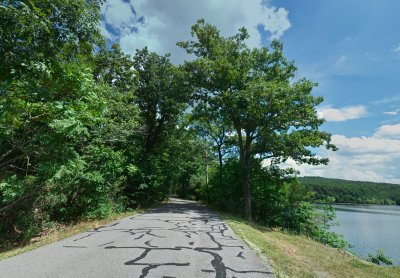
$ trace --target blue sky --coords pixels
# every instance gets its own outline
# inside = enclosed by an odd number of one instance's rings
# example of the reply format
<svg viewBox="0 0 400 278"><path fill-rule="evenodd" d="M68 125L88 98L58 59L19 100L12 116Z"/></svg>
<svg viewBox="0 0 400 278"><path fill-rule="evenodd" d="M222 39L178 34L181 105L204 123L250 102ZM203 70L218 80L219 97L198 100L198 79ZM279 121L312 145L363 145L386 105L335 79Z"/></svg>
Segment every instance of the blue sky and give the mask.
<svg viewBox="0 0 400 278"><path fill-rule="evenodd" d="M366 114L358 120L349 121L338 124L329 123L325 126L332 132L344 132L349 136L370 136L381 123L395 123L398 118L383 113L393 111L399 108L400 101L389 103L381 102L385 98L400 98L400 51L395 51L400 41L400 33L396 30L400 23L398 12L400 8L400 1L343 1L339 0L331 1L308 0L304 1L274 1L280 3L289 11L289 19L292 25L281 38L285 45L286 55L297 62L300 73L309 78L319 82L320 86L315 92L325 97L325 105L336 107L359 105L364 105L366 109Z"/></svg>
<svg viewBox="0 0 400 278"><path fill-rule="evenodd" d="M122 49L127 53L134 54L136 49L146 46L151 50L160 53L171 53L173 63L180 63L189 57L175 45L177 41L190 39L190 27L198 18L202 17L219 28L222 34L227 36L235 34L240 27L244 26L248 29L251 36L247 44L252 47L267 46L272 38L279 38L284 44L284 51L287 58L295 61L298 68L298 78L305 77L320 84L313 93L324 97L325 101L318 109L318 113L327 120L322 128L333 134L333 142L341 149L335 153L318 150L318 155L330 157L331 162L329 166L313 167L295 164L292 160L286 164L296 168L304 175L315 175L328 177L400 183L400 33L397 28L400 24L400 0L338 0L332 1L310 0L271 0L267 1L253 0L173 0L166 1L152 0L108 0L103 7L103 20L100 29L110 42L120 42Z"/></svg>

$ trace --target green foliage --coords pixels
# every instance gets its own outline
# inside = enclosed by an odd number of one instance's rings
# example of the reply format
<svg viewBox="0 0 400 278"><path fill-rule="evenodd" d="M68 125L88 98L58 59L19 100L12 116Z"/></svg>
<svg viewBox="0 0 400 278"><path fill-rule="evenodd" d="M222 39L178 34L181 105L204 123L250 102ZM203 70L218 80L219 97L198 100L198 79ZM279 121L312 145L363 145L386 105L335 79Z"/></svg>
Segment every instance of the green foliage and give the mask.
<svg viewBox="0 0 400 278"><path fill-rule="evenodd" d="M328 197L334 197L336 203L348 203L369 204L400 205L400 185L395 184L379 183L356 181L351 181L336 179L332 179L317 177L303 177L298 179L306 188L316 193L315 194L313 199L318 202Z"/></svg>
<svg viewBox="0 0 400 278"><path fill-rule="evenodd" d="M83 156L79 156L62 166L51 181L51 196L46 197L47 201L52 200L46 204L46 211L50 212L54 219L72 220L78 217L83 216L91 218L95 216L106 216L112 212L119 211L116 208L123 199L121 199L121 193L126 178L123 175L125 161L121 153L113 151L112 149L102 146L90 146Z"/></svg>
<svg viewBox="0 0 400 278"><path fill-rule="evenodd" d="M106 123L104 116L107 112L107 88L94 82L90 63L93 49L101 37L97 28L100 17L100 1L3 1L0 7L0 33L1 39L0 54L4 58L0 70L0 181L0 229L2 244L8 240L27 240L55 221L64 221L92 215L101 209L97 215L103 215L108 212L104 208L110 204L114 207L124 180L121 169L123 169L121 154L105 146L102 142L101 132Z"/></svg>
<svg viewBox="0 0 400 278"><path fill-rule="evenodd" d="M7 81L14 78L25 78L26 74L34 72L44 72L53 70L53 66L61 60L76 61L78 56L91 54L93 47L101 38L97 25L100 19L100 6L103 1L92 0L88 1L80 0L59 0L23 1L10 0L0 2L0 34L1 40L0 51L2 59L0 70L0 82Z"/></svg>
<svg viewBox="0 0 400 278"><path fill-rule="evenodd" d="M228 211L237 214L241 215L243 212L243 196L239 178L240 168L237 158L230 158L225 161L222 171L224 177L223 182L221 185L218 175L218 169L212 169L211 173L210 184L210 201L221 210Z"/></svg>
<svg viewBox="0 0 400 278"><path fill-rule="evenodd" d="M170 192L179 196L195 199L206 199L205 182L206 161L205 152L206 147L203 141L199 139L194 131L184 127L184 121L175 134L173 140L174 144L169 149L169 160L168 175L170 183Z"/></svg>
<svg viewBox="0 0 400 278"><path fill-rule="evenodd" d="M333 207L329 205L325 205L323 206L312 210L313 216L312 215L313 222L308 228L306 234L310 236L318 241L336 248L344 248L350 245L344 240L343 236L334 232L329 231L330 226L339 224L332 224L332 221L335 219L336 215L335 211Z"/></svg>
<svg viewBox="0 0 400 278"><path fill-rule="evenodd" d="M381 249L377 249L375 254L373 254L369 253L368 256L367 260L375 264L379 265L383 264L388 265L393 265L393 262L391 258L385 255L383 250Z"/></svg>
<svg viewBox="0 0 400 278"><path fill-rule="evenodd" d="M130 171L125 193L130 199L133 205L145 205L164 200L168 195L171 187L176 179L176 173L179 169L179 164L174 165L169 162L177 157L174 153L174 148L180 141L178 134L178 126L190 96L190 91L185 84L184 73L180 68L171 64L168 55L162 56L155 53L150 53L146 48L137 52L133 60L133 66L135 70L135 89L133 93L133 101L137 110L140 130L130 137L137 143L135 151L127 145L129 159L135 162L135 171Z"/></svg>

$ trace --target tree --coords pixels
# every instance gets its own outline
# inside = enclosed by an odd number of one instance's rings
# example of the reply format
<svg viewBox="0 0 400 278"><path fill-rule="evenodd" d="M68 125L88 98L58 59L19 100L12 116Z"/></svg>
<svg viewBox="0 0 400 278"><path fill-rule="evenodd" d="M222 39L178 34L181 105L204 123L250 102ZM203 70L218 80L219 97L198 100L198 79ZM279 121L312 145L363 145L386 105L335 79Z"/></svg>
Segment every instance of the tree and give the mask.
<svg viewBox="0 0 400 278"><path fill-rule="evenodd" d="M223 160L226 155L230 150L230 138L229 134L232 130L230 126L226 124L226 123L217 110L216 112L213 108L209 107L207 103L199 102L194 108L191 115L191 125L194 127L198 134L208 142L210 146L212 151L216 152L218 159L218 176L219 184L222 185L223 175ZM208 148L206 151L208 152Z"/></svg>
<svg viewBox="0 0 400 278"><path fill-rule="evenodd" d="M0 67L0 128L2 135L0 139L0 169L12 166L14 162L25 159L38 151L42 146L33 147L33 141L52 119L64 102L74 101L81 97L74 93L81 82L86 80L88 71L86 62L91 55L95 44L100 41L101 36L96 27L100 19L100 7L101 1L58 1L3 1L0 5L0 53L2 60Z"/></svg>
<svg viewBox="0 0 400 278"><path fill-rule="evenodd" d="M135 74L133 58L129 55L122 52L121 47L117 44L113 44L109 50L103 44L94 57L93 77L97 84L104 84L112 89L107 91L107 114L105 115L107 123L102 129L102 135L106 143L111 146L126 153L131 153L136 151L131 147L139 145L140 129L139 123L140 119L139 114L139 108L137 104L135 95L137 83L137 79Z"/></svg>
<svg viewBox="0 0 400 278"><path fill-rule="evenodd" d="M197 59L186 63L185 67L189 74L189 78L196 88L194 96L201 102L207 103L215 113L219 113L226 124L232 126L236 133L237 141L237 146L241 168L241 181L243 189L244 209L247 218L251 221L251 195L250 174L252 158L259 156L272 159L276 164L291 158L300 163L319 164L326 164L329 159L317 157L312 149L323 145L328 149L335 150L335 146L330 143L330 134L319 130L323 120L317 117L316 106L324 100L320 97L314 97L311 92L315 84L305 79L294 81L296 67L283 56L282 44L274 40L269 48L261 48L249 49L244 42L248 37L247 31L243 28L234 36L226 38L222 37L216 27L211 25L200 19L192 28L192 34L197 40L177 43L190 54L196 55Z"/></svg>
<svg viewBox="0 0 400 278"><path fill-rule="evenodd" d="M134 67L137 80L137 89L135 90L136 102L139 108L144 128L144 154L151 154L156 148L159 142L162 142L166 135L176 127L177 121L179 117L186 107L190 95L189 87L186 85L183 72L169 61L169 55L161 56L155 53L151 53L145 48L141 50L138 50L134 58Z"/></svg>
<svg viewBox="0 0 400 278"><path fill-rule="evenodd" d="M168 178L170 173L165 172L167 168L168 152L169 144L175 144L171 140L176 131L181 116L186 108L190 93L189 87L186 82L183 71L178 67L173 65L169 59L169 55L162 56L155 53L149 52L147 48L138 50L133 58L133 65L131 70L134 72L134 80L135 88L133 92L133 102L137 108L138 112L139 128L133 138L136 145L127 149L131 153L130 160L135 161L135 165L131 169L131 178L127 188L127 194L136 200L142 201L147 198L151 202L161 200L165 198L169 191Z"/></svg>
<svg viewBox="0 0 400 278"><path fill-rule="evenodd" d="M93 46L103 41L98 29L98 24L100 20L100 8L103 0L54 0L26 1L9 0L0 2L0 37L2 42L0 46L0 52L2 59L0 66L0 81L21 77L21 75L41 66L48 66L61 61L76 61L80 58L92 56Z"/></svg>
<svg viewBox="0 0 400 278"><path fill-rule="evenodd" d="M62 174L74 168L79 172L85 168L83 158L90 157L88 150L91 144L93 132L101 123L104 110L103 87L94 85L90 68L93 50L101 39L98 27L101 1L47 1L11 1L0 2L0 55L2 59L0 66L0 181L0 233L16 237L31 236L39 229L43 219L48 219L51 209L58 205L59 210L64 205L68 208L68 202L74 204L81 192L73 189L85 189L77 179L75 184L64 181L62 189L71 194L54 194L60 184L56 180Z"/></svg>
<svg viewBox="0 0 400 278"><path fill-rule="evenodd" d="M94 64L93 75L94 79L98 82L104 82L118 91L118 94L127 95L134 92L136 88L136 82L133 58L129 54L125 54L122 50L119 44L113 44L109 50L103 45L101 47L94 57Z"/></svg>

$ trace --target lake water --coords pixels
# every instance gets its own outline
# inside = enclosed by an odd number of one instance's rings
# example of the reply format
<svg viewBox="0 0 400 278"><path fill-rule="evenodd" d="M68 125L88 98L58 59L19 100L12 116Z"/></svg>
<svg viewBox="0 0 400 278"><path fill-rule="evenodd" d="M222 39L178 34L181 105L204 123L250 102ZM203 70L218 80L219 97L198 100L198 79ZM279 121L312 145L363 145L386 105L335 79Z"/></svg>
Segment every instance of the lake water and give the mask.
<svg viewBox="0 0 400 278"><path fill-rule="evenodd" d="M334 205L337 217L336 220L341 225L330 228L334 231L343 235L347 241L354 245L350 250L362 257L367 257L369 252L375 254L375 250L379 248L383 249L385 254L393 259L394 264L400 265L400 206L366 205Z"/></svg>

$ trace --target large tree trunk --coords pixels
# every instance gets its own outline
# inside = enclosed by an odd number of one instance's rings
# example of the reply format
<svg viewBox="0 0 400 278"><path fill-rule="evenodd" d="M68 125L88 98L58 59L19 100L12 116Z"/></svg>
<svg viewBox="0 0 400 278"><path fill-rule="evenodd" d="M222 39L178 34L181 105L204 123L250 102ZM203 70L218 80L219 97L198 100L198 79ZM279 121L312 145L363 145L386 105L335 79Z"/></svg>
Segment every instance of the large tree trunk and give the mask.
<svg viewBox="0 0 400 278"><path fill-rule="evenodd" d="M207 205L211 204L210 203L209 192L209 167L208 154L208 150L206 147L206 187L207 201Z"/></svg>
<svg viewBox="0 0 400 278"><path fill-rule="evenodd" d="M244 143L241 134L239 134L240 155L241 175L241 181L243 189L244 206L245 216L248 221L252 221L252 215L251 194L250 173L251 165L250 167L251 143L251 138L248 133L246 137Z"/></svg>
<svg viewBox="0 0 400 278"><path fill-rule="evenodd" d="M252 215L251 196L250 184L249 173L249 162L245 160L242 164L242 180L243 192L244 202L245 214L246 218L248 221L252 221Z"/></svg>
<svg viewBox="0 0 400 278"><path fill-rule="evenodd" d="M220 188L222 186L223 176L223 157L221 148L222 148L219 144L218 146L218 153L219 167L219 171L218 176L219 180L219 184Z"/></svg>

